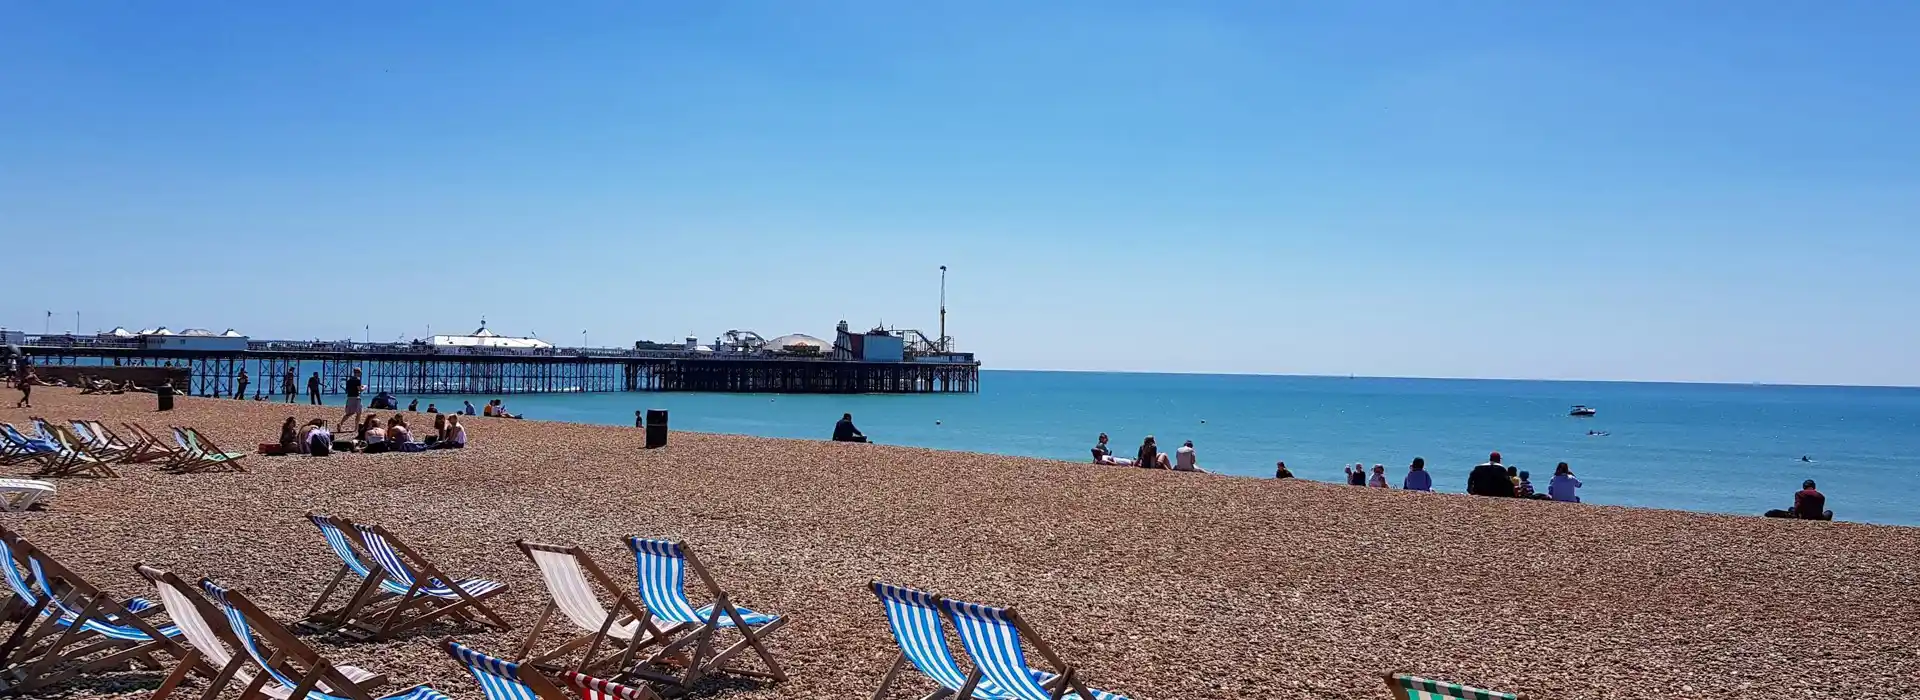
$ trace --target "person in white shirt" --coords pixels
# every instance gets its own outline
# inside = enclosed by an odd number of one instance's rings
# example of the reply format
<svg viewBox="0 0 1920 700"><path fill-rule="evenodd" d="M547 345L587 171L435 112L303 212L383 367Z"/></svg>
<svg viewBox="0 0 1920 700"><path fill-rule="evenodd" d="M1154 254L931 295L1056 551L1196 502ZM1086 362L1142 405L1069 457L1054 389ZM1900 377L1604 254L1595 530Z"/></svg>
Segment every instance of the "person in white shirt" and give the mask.
<svg viewBox="0 0 1920 700"><path fill-rule="evenodd" d="M1188 440L1181 447L1176 449L1173 470L1195 472L1203 471L1197 467L1195 450L1192 441Z"/></svg>
<svg viewBox="0 0 1920 700"><path fill-rule="evenodd" d="M435 449L460 449L466 445L467 438L465 428L460 423L458 415L448 417L447 426L438 440L431 447Z"/></svg>

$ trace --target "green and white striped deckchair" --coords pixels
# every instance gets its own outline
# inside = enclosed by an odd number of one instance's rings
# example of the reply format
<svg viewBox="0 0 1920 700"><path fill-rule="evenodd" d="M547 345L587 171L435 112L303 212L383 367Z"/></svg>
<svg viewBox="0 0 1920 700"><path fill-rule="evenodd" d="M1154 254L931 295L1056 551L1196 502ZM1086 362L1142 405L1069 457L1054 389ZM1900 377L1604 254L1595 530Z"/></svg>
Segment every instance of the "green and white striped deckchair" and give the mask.
<svg viewBox="0 0 1920 700"><path fill-rule="evenodd" d="M1524 695L1494 691L1424 678L1405 674L1391 674L1386 677L1386 683L1395 700L1526 700Z"/></svg>

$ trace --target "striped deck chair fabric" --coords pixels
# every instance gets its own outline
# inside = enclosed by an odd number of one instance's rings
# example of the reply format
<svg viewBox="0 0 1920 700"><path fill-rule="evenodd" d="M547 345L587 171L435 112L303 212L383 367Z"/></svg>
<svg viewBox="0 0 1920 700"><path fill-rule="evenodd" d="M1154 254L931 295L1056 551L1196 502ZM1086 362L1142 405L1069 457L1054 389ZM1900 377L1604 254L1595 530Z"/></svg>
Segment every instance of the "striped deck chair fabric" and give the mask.
<svg viewBox="0 0 1920 700"><path fill-rule="evenodd" d="M968 674L962 670L948 647L942 615L938 607L940 596L920 590L874 581L869 586L880 602L900 652L875 697L881 696L889 691L903 661L908 662L946 691L958 691L966 684ZM988 679L978 679L973 693L974 697L995 698L1008 696Z"/></svg>
<svg viewBox="0 0 1920 700"><path fill-rule="evenodd" d="M9 423L0 423L0 438L3 438L6 446L5 459L6 464L17 464L30 462L45 463L60 452L59 446L51 441L29 438Z"/></svg>
<svg viewBox="0 0 1920 700"><path fill-rule="evenodd" d="M545 676L528 665L512 662L485 654L453 640L446 640L442 649L472 676L488 700L568 700L564 693ZM652 700L655 696L645 688L635 688L577 673L572 675L586 680L569 682L610 689L608 695L594 696L582 692L582 697L591 700Z"/></svg>
<svg viewBox="0 0 1920 700"><path fill-rule="evenodd" d="M23 547L18 550L4 538L0 538L0 570L19 601L30 607L38 606L44 600L49 607L47 614L51 616L57 615L53 622L65 628L79 620L83 630L108 638L126 641L149 641L154 637L140 627L127 624L125 616L112 612L88 616L82 620L82 611L74 609L62 596L54 594L50 589L49 579L41 559L36 553ZM125 604L125 612L137 614L155 606L152 602L134 597ZM177 637L180 633L179 628L173 625L151 628L165 637ZM32 583L27 578L27 573L21 571L18 561L25 558L31 571ZM36 592L35 582L40 590Z"/></svg>
<svg viewBox="0 0 1920 700"><path fill-rule="evenodd" d="M155 669L162 667L155 654L165 652L177 659L187 654L173 639L181 633L173 624L157 628L142 618L157 611L151 602L135 598L121 605L50 559L12 531L0 527L0 574L13 592L13 600L25 608L0 646L0 692L31 693L87 673L124 668L130 663Z"/></svg>
<svg viewBox="0 0 1920 700"><path fill-rule="evenodd" d="M648 688L641 686L631 686L577 672L567 672L563 679L585 700L647 700L658 697Z"/></svg>
<svg viewBox="0 0 1920 700"><path fill-rule="evenodd" d="M350 521L332 516L309 512L306 517L318 528L329 548L340 561L341 566L305 615L295 623L297 627L318 631L333 630L360 615L369 606L379 604L408 592L409 586L391 580L367 565L356 551L347 530L354 528ZM362 584L349 595L342 608L332 609L328 606L335 593L350 576L358 578Z"/></svg>
<svg viewBox="0 0 1920 700"><path fill-rule="evenodd" d="M132 440L128 440L109 429L98 420L89 420L85 422L94 436L106 439L110 445L124 446L126 450L123 461L130 463L146 462L164 458L167 453L153 448L137 436Z"/></svg>
<svg viewBox="0 0 1920 700"><path fill-rule="evenodd" d="M546 609L530 631L516 658L542 665L566 656L584 646L586 650L571 670L580 672L596 666L601 660L595 658L603 644L611 640L625 643L622 647L630 650L660 638L661 631L652 624L652 617L639 602L636 592L620 590L584 549L573 547L521 541L515 543L536 566L550 595ZM556 611L583 633L548 651L534 655L533 648L546 624ZM613 597L615 612L609 612L601 602L598 591L605 591ZM632 657L629 652L621 658L623 664Z"/></svg>
<svg viewBox="0 0 1920 700"><path fill-rule="evenodd" d="M707 672L724 671L785 681L786 675L764 643L764 639L786 624L787 617L757 612L734 604L684 543L665 540L631 537L627 543L635 556L639 590L646 609L652 617L667 623L663 628L663 645L641 667L648 667L690 645L697 650L674 681L682 686L689 685ZM685 578L690 569L715 602L696 609L686 595ZM768 669L763 672L728 666L730 659L750 647ZM725 649L704 658L698 658L710 650L716 631L734 629L742 638Z"/></svg>
<svg viewBox="0 0 1920 700"><path fill-rule="evenodd" d="M117 443L97 434L84 421L69 421L70 429L73 435L99 456L116 461L124 461L131 453L131 446Z"/></svg>
<svg viewBox="0 0 1920 700"><path fill-rule="evenodd" d="M1395 700L1524 700L1524 696L1434 680L1407 674L1391 674L1386 677L1386 683Z"/></svg>
<svg viewBox="0 0 1920 700"><path fill-rule="evenodd" d="M1002 608L941 598L940 605L954 624L964 647L975 664L975 672L984 681L992 681L991 690L1003 691L1006 697L1022 700L1055 700L1055 690L1046 686L1067 683L1069 687L1063 697L1081 697L1090 700L1125 700L1124 696L1085 687L1074 670L1059 659L1027 627L1012 608ZM1023 640L1033 645L1046 661L1060 671L1058 676L1033 669L1026 661Z"/></svg>
<svg viewBox="0 0 1920 700"><path fill-rule="evenodd" d="M452 580L380 526L354 523L366 551L391 583L396 584L400 597L383 616L378 629L366 630L379 639L445 615L452 615L505 630L512 628L506 621L485 605L484 601L504 591L507 584L483 579ZM442 604L424 608L412 618L402 621L401 616L427 598L438 599ZM382 588L389 592L397 589L382 584ZM474 613L486 619L473 618Z"/></svg>
<svg viewBox="0 0 1920 700"><path fill-rule="evenodd" d="M189 584L168 572L139 564L135 569L155 586L156 594L168 615L180 629L195 658L182 659L150 700L165 700L180 684L188 673L196 669L211 669L220 685L205 692L216 694L236 680L242 688L253 684L254 675L235 664L237 660L231 649L241 647L230 635L230 625L215 627L207 622L208 615L219 615L224 622L224 614L205 606L204 599ZM343 665L333 667L362 690L386 683L384 676L352 666ZM277 683L271 686L262 685L260 692L280 700L286 700L291 693L287 686ZM226 671L230 665L235 666L231 672Z"/></svg>
<svg viewBox="0 0 1920 700"><path fill-rule="evenodd" d="M314 700L364 700L369 697L337 666L327 663L312 663L321 658L309 648L277 649L282 655L314 664L307 671L308 677L319 674L320 678L305 677L299 680L289 677L282 667L274 665L274 655L263 650L255 639L254 618L241 608L243 596L210 580L202 579L200 586L209 599L224 616L235 639L239 640L253 662L280 688L271 690L263 687L261 691L284 699L300 693ZM382 696L379 700L452 700L447 695L425 685L420 685L393 694ZM290 646L298 643L287 630L279 629L274 639ZM264 624L279 624L269 620L258 620ZM331 673L335 679L324 678ZM248 602L247 607L258 610Z"/></svg>
<svg viewBox="0 0 1920 700"><path fill-rule="evenodd" d="M184 438L186 447L197 455L197 460L192 465L198 468L188 468L187 471L198 471L219 467L244 472L245 470L239 463L248 454L241 452L228 452L220 450L211 440L190 427L175 428L176 434Z"/></svg>
<svg viewBox="0 0 1920 700"><path fill-rule="evenodd" d="M118 476L109 464L109 460L96 454L66 428L36 420L36 425L52 435L52 442L59 447L59 453L34 474L41 475L61 476L86 475L112 477Z"/></svg>

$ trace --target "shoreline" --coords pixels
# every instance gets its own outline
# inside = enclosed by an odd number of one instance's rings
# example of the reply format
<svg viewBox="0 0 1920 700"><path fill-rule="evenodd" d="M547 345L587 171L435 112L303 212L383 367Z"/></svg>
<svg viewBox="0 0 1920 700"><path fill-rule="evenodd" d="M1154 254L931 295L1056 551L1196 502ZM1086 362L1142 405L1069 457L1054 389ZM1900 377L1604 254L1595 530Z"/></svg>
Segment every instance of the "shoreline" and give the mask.
<svg viewBox="0 0 1920 700"><path fill-rule="evenodd" d="M685 539L738 602L795 619L769 642L793 679L781 684L729 687L714 698L870 696L896 651L866 581L877 579L987 603L1016 606L1058 653L1082 667L1091 685L1142 700L1181 697L1384 698L1380 675L1396 670L1544 698L1631 698L1660 687L1690 698L1744 698L1753 686L1791 697L1895 698L1911 687L1920 563L1886 553L1920 551L1920 527L1810 522L1622 506L1556 503L1191 474L917 448L676 431L665 450L640 450L643 432L632 427L471 417L468 449L418 453L246 458L247 473L172 475L134 464L117 479L62 479L48 510L0 517L60 561L119 596L150 595L131 569L138 562L238 585L282 620L303 612L338 565L303 514L310 509L386 526L449 573L507 582L497 608L517 629L503 633L460 627L375 645L322 640L331 659L386 673L396 688L427 681L458 698L479 697L478 689L432 645L447 634L487 651L511 654L547 599L537 572L510 544L515 539L582 545L619 581L632 575L624 535ZM153 413L151 395L93 396L38 387L35 410L0 408L0 419L19 425L26 415L196 426L230 451L272 438L284 416L338 418L339 408L183 397L172 414ZM54 689L75 698L139 691L146 676L130 674L116 683Z"/></svg>

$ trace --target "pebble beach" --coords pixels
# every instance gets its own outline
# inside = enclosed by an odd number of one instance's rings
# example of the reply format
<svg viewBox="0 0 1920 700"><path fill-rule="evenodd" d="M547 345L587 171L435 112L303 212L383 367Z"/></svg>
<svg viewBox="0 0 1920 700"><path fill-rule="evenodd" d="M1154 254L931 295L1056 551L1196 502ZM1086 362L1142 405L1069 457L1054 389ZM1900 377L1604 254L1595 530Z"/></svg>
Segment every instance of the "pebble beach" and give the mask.
<svg viewBox="0 0 1920 700"><path fill-rule="evenodd" d="M388 674L393 691L422 681L463 700L481 698L479 688L436 647L448 635L486 651L511 656L547 600L536 569L512 544L517 539L582 546L623 582L634 567L622 539L634 534L686 541L739 604L792 618L769 642L791 678L784 683L715 679L695 691L709 698L870 697L896 653L880 609L865 585L876 579L1018 610L1092 686L1143 700L1169 698L1388 698L1381 676L1398 670L1537 698L1897 698L1920 692L1920 528L1786 520L1358 488L1313 482L1189 474L912 448L675 432L667 448L645 451L641 429L465 416L471 443L467 450L320 457L247 457L247 473L168 474L146 465L120 465L120 479L65 478L45 511L0 514L1 522L115 595L154 597L132 568L139 562L236 586L285 621L304 613L338 565L304 514L312 510L383 525L452 575L508 582L494 607L517 628L505 633L450 626L379 644L309 636L333 660ZM11 409L16 392L4 392L0 419L24 427L28 416L194 427L233 452L274 440L285 417L339 419L339 407L182 398L176 411L157 414L151 394L82 396L72 389L36 387L34 409ZM161 674L130 672L93 677L54 690L48 697L145 697ZM934 686L908 673L900 697L919 697ZM417 435L429 432L431 415L410 415Z"/></svg>

